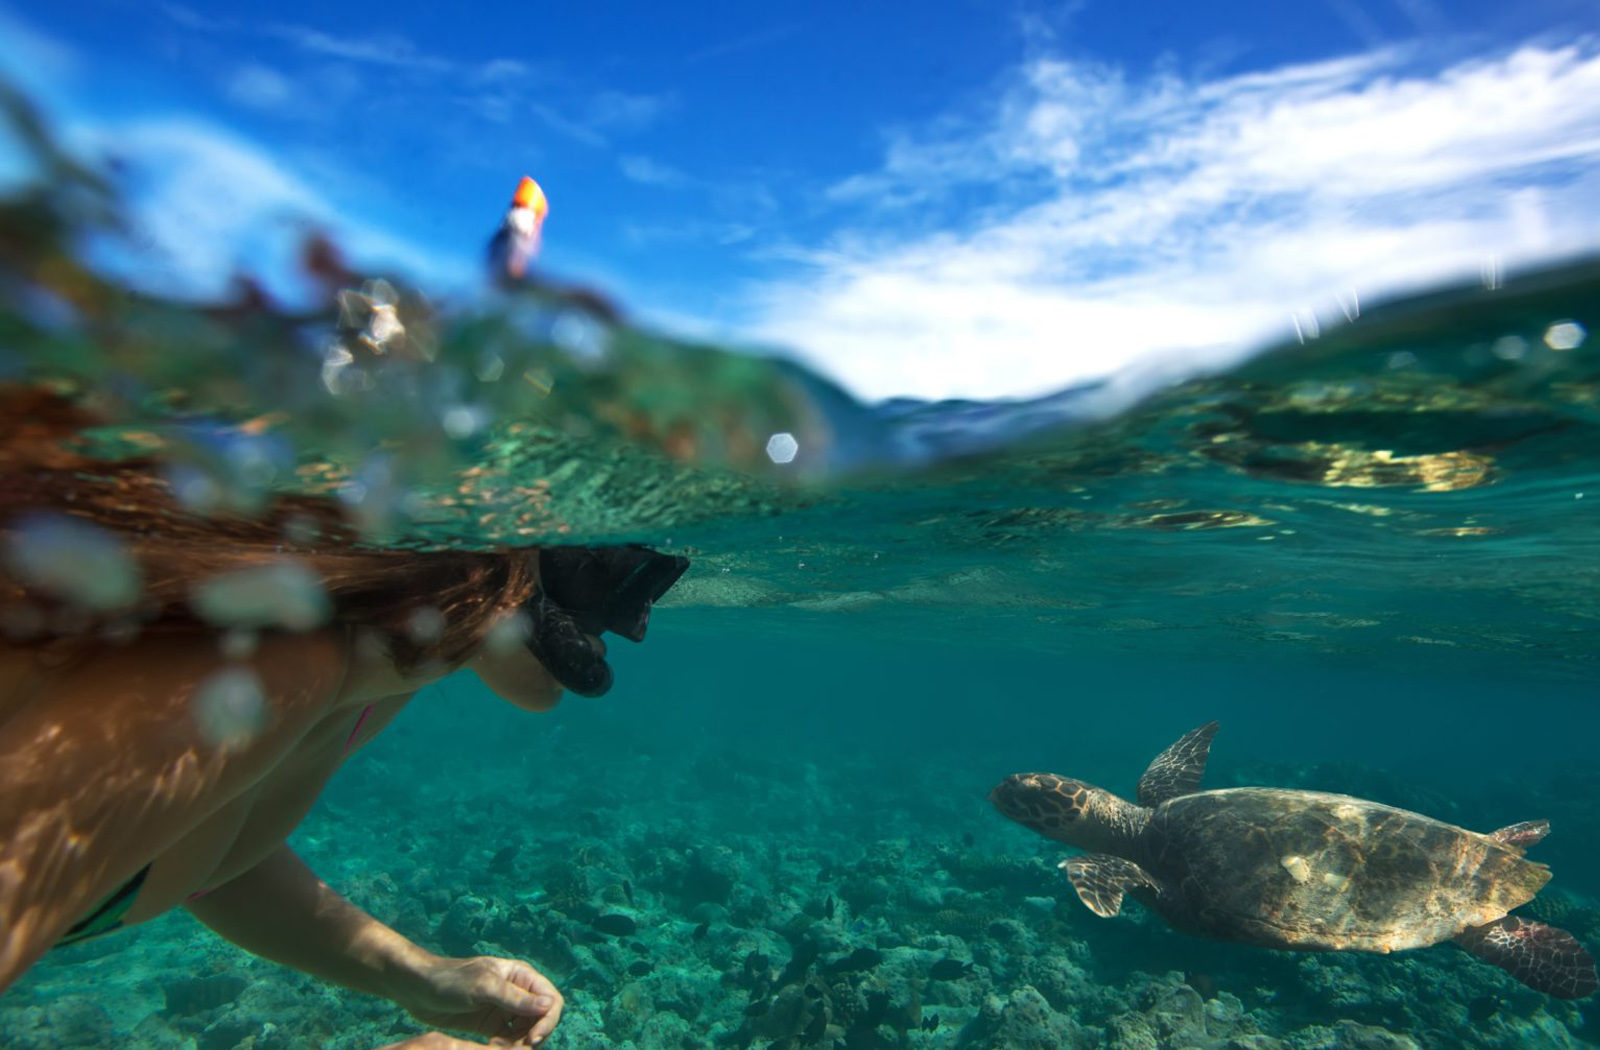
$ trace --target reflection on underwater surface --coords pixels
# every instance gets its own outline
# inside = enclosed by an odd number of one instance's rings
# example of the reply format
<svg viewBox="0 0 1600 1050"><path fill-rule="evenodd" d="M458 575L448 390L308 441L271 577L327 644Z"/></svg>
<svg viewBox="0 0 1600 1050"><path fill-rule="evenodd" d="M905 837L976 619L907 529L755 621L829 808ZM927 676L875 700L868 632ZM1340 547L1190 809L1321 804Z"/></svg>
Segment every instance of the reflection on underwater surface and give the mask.
<svg viewBox="0 0 1600 1050"><path fill-rule="evenodd" d="M1555 830L1533 853L1556 877L1529 911L1600 945L1600 823L1594 692L1600 600L1600 266L1591 262L1390 304L1307 343L1273 349L1227 370L1131 374L1029 403L862 406L801 368L604 325L549 296L471 309L434 308L403 286L366 287L413 335L414 353L374 349L370 320L203 308L142 297L76 266L67 193L87 193L82 176L56 170L37 196L7 203L2 374L55 389L111 420L82 440L103 456L158 453L190 511L250 510L273 492L338 493L376 544L424 547L636 539L694 555L694 569L661 605L648 647L617 646L618 690L529 724L452 678L343 774L296 842L326 878L418 940L452 952L492 951L534 959L569 995L566 1045L850 1047L1566 1046L1594 1040L1594 1005L1541 998L1449 947L1384 957L1277 954L1183 939L1136 909L1111 923L1085 913L1054 866L1063 851L1006 825L983 802L995 779L1020 768L1060 769L1124 791L1148 757L1184 729L1214 716L1230 735L1206 782L1343 790L1479 830L1544 816ZM59 952L0 1000L6 1046L371 1047L405 1030L395 1010L250 960L174 918ZM795 438L793 463L767 458L772 434Z"/></svg>

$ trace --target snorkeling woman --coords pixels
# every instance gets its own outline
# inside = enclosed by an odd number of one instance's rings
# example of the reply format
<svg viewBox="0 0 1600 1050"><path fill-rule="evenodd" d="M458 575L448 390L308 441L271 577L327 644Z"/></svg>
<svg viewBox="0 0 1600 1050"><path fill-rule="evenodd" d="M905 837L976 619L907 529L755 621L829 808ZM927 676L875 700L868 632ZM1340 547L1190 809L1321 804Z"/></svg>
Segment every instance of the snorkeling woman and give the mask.
<svg viewBox="0 0 1600 1050"><path fill-rule="evenodd" d="M181 509L153 461L92 462L62 443L91 421L51 394L0 390L0 991L54 946L106 933L182 906L217 933L254 954L398 1004L426 1026L473 1032L490 1043L464 1042L436 1032L391 1045L387 1050L541 1045L560 1020L563 998L548 978L520 959L436 956L348 902L315 875L285 843L340 763L390 723L418 689L459 668L470 668L498 696L527 711L548 711L564 689L596 696L611 685L601 632L642 639L651 604L674 583L688 562L636 547L414 552L364 548L332 501L284 497L259 516L200 518Z"/></svg>

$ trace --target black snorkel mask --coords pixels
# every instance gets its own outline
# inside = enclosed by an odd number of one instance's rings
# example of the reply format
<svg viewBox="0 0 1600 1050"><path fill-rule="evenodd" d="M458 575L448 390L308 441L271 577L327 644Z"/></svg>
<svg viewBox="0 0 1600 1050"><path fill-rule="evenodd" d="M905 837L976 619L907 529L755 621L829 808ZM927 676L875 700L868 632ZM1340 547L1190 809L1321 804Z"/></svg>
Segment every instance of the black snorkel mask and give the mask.
<svg viewBox="0 0 1600 1050"><path fill-rule="evenodd" d="M523 607L530 617L532 629L526 646L562 686L583 696L599 696L609 690L613 677L601 646L592 640L608 630L635 643L644 640L652 605L673 586L689 566L688 558L661 554L640 545L600 547L550 547L540 551L541 590Z"/></svg>

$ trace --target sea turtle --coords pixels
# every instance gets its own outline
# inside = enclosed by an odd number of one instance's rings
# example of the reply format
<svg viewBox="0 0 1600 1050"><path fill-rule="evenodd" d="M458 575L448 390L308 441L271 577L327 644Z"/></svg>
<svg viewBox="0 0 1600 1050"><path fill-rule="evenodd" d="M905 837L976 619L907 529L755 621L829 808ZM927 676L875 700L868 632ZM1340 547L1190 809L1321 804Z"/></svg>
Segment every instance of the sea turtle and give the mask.
<svg viewBox="0 0 1600 1050"><path fill-rule="evenodd" d="M1361 798L1321 792L1259 787L1199 791L1216 721L1187 733L1152 762L1138 784L1137 805L1081 781L1044 773L1010 775L989 796L1002 814L1046 836L1089 852L1061 863L1082 902L1102 918L1118 915L1126 892L1157 912L1174 928L1200 936L1295 951L1349 950L1385 953L1451 941L1537 990L1560 998L1582 998L1600 987L1593 958L1569 932L1507 913L1532 899L1550 877L1547 866L1523 859L1524 849L1549 833L1548 821L1524 822L1485 835Z"/></svg>

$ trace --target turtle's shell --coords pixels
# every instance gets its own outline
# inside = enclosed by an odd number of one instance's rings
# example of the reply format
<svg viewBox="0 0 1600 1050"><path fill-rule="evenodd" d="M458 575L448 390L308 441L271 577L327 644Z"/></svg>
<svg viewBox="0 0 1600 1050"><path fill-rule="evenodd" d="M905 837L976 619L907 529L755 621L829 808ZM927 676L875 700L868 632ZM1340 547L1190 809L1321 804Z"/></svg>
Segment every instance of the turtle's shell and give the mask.
<svg viewBox="0 0 1600 1050"><path fill-rule="evenodd" d="M1439 943L1469 927L1491 922L1532 898L1550 877L1546 866L1531 862L1490 837L1414 813L1347 796L1284 789L1242 788L1193 793L1159 805L1140 838L1141 862L1165 887L1155 905L1174 925L1211 936L1269 946L1306 949L1390 951Z"/></svg>

